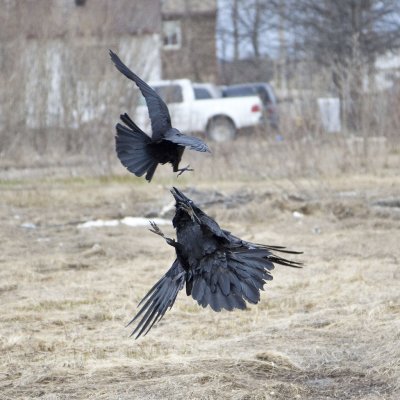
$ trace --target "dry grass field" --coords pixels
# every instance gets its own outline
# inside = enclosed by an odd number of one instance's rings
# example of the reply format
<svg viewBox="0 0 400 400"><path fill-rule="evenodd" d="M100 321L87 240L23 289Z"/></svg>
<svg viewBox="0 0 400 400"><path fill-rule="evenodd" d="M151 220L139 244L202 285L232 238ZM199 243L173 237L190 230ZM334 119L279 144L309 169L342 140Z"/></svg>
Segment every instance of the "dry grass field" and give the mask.
<svg viewBox="0 0 400 400"><path fill-rule="evenodd" d="M212 168L196 153L191 160L197 172L176 179L171 177L169 168L164 166L150 185L125 173L117 166L119 173L108 178L72 177L73 171L58 177L54 168L41 173L4 172L0 185L0 399L253 399L399 399L400 395L400 197L399 151L388 151L380 158L370 157L374 164L353 166L353 159L328 147L329 151L318 163L310 154L296 163L296 148L278 157L278 151L266 157L245 147L247 158L222 157L218 147L211 157L221 156L221 161ZM174 258L173 249L145 227L114 226L80 229L79 224L89 220L122 218L126 216L154 216L173 199L167 190L175 184L196 200L207 203L202 207L224 227L245 239L261 243L282 245L305 252L294 259L306 263L302 270L277 266L259 304L244 311L215 313L200 307L182 292L173 308L147 336L136 341L129 337L130 329L124 327L135 312L137 303L151 286L170 266ZM323 169L324 162L333 158L344 162L334 164L335 171ZM278 163L289 165L286 172L279 173ZM170 235L175 235L171 226L162 229Z"/></svg>

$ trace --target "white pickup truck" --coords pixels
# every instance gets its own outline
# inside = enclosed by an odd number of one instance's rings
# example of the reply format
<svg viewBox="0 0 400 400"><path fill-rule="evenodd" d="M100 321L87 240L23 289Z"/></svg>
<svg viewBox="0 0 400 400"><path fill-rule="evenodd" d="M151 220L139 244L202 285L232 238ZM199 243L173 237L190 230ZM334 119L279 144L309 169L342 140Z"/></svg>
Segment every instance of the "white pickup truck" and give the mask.
<svg viewBox="0 0 400 400"><path fill-rule="evenodd" d="M218 89L213 84L201 84L193 83L187 79L148 82L168 105L173 126L184 133L203 132L207 134L210 139L220 142L234 139L238 129L255 126L262 122L262 102L258 96L235 98L222 98ZM149 132L150 126L147 109L143 98L136 111L136 123Z"/></svg>

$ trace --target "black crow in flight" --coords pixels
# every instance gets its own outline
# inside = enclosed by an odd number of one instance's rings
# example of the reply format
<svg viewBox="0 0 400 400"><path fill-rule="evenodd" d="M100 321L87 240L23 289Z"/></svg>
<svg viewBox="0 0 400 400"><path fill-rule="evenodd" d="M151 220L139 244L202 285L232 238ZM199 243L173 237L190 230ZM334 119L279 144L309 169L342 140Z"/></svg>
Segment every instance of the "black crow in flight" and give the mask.
<svg viewBox="0 0 400 400"><path fill-rule="evenodd" d="M189 166L179 169L179 164L181 160L185 147L201 152L209 152L208 146L200 139L182 134L179 130L172 127L170 115L167 106L157 93L145 82L124 65L117 55L110 50L110 56L117 69L129 79L135 82L145 99L147 106L151 122L152 136L150 137L137 126L126 113L120 116L121 120L126 126L119 123L116 126L117 133L116 138L116 146L117 154L122 164L131 172L137 176L141 176L146 172L146 180L150 182L156 169L158 164L164 164L168 162L172 164L174 172L179 172L178 176L185 171L192 171Z"/></svg>
<svg viewBox="0 0 400 400"><path fill-rule="evenodd" d="M128 325L141 318L139 323L132 333L137 338L143 334L147 334L153 325L163 317L168 308L172 307L179 291L186 285L186 294L191 296L203 307L209 306L215 311L239 309L246 309L246 302L257 304L260 299L260 293L266 281L273 279L270 272L274 267L274 263L291 267L301 268L301 263L291 261L274 254L273 252L300 254L299 252L289 251L283 247L258 244L245 241L220 228L217 222L206 214L178 189L174 188L171 191L176 201L175 206L176 210L172 225L176 228L177 240L165 237L161 231L155 223L151 223L152 227L151 231L163 237L167 243L175 248L176 258L171 267L166 273L150 290L139 304L141 308Z"/></svg>

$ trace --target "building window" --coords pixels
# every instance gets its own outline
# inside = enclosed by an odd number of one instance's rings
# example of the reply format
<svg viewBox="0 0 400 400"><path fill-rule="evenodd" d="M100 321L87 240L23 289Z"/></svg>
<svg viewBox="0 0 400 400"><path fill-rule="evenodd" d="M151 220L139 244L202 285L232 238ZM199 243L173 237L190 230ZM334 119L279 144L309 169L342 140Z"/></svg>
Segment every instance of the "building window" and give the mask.
<svg viewBox="0 0 400 400"><path fill-rule="evenodd" d="M177 49L181 48L181 26L180 21L163 21L163 45L165 49Z"/></svg>
<svg viewBox="0 0 400 400"><path fill-rule="evenodd" d="M86 2L86 0L75 0L76 7L77 6L84 6Z"/></svg>

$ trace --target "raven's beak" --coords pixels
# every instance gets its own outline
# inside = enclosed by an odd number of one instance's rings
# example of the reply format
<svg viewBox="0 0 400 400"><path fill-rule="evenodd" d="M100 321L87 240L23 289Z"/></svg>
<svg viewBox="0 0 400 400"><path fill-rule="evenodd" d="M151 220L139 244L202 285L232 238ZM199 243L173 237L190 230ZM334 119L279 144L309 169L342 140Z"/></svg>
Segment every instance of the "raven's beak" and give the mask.
<svg viewBox="0 0 400 400"><path fill-rule="evenodd" d="M191 200L176 188L174 186L171 190L171 192L175 199L178 207L186 212L194 222L196 222L200 223L199 219L196 214L191 204Z"/></svg>
<svg viewBox="0 0 400 400"><path fill-rule="evenodd" d="M175 199L177 203L186 202L189 200L184 194L177 189L178 188L173 187L171 190L171 192Z"/></svg>

